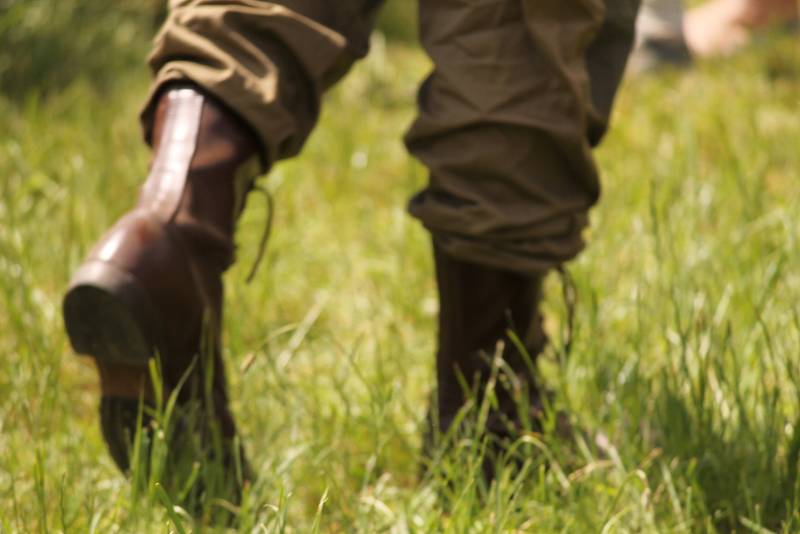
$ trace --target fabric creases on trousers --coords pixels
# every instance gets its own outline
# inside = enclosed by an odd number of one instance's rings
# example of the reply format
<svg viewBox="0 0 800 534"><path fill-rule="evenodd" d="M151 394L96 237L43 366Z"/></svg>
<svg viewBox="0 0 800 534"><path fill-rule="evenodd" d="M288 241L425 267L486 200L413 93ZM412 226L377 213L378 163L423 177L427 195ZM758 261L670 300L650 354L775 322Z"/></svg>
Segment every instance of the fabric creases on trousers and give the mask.
<svg viewBox="0 0 800 534"><path fill-rule="evenodd" d="M366 55L377 6L376 0L274 0L171 0L167 19L155 39L149 62L155 77L151 92L141 116L145 135L149 140L154 104L160 91L172 82L192 82L217 98L251 127L261 142L266 165L298 154L318 118L321 95L345 74L354 61Z"/></svg>
<svg viewBox="0 0 800 534"><path fill-rule="evenodd" d="M429 185L410 200L409 211L429 229L440 248L461 260L521 272L541 272L570 260L583 248L582 232L588 223L588 212L601 193L592 151L603 135L631 44L638 0L419 0L421 37L435 68L419 91L419 115L405 138L408 148L430 171ZM153 103L162 88L172 82L191 81L218 98L257 132L266 164L298 154L317 120L322 94L367 52L369 36L381 0L172 0L168 19L157 36L149 62L156 76L150 98L141 118L146 132L150 129Z"/></svg>
<svg viewBox="0 0 800 534"><path fill-rule="evenodd" d="M486 1L454 0L421 0L420 9L423 45L434 62L434 70L419 92L419 115L405 139L409 149L430 170L430 185L410 200L409 212L422 221L442 249L460 259L518 272L541 272L573 258L583 247L582 233L588 222L588 210L598 199L601 186L591 150L602 137L632 41L637 2L633 0L504 0Z"/></svg>

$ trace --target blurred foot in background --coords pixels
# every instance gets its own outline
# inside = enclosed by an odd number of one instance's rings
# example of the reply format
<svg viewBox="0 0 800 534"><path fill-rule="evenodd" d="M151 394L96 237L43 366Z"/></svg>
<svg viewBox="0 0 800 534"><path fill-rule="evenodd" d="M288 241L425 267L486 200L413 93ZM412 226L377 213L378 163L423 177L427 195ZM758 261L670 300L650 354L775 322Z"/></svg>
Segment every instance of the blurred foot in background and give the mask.
<svg viewBox="0 0 800 534"><path fill-rule="evenodd" d="M748 43L757 31L781 25L796 24L798 16L798 0L711 0L688 11L684 21L686 42L694 56L703 58L729 55Z"/></svg>

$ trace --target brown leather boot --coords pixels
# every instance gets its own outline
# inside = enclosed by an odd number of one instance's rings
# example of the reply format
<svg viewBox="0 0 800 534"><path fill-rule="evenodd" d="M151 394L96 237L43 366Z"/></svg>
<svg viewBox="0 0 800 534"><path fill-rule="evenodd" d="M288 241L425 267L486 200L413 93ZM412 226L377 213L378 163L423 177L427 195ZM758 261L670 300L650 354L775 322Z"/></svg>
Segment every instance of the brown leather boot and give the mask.
<svg viewBox="0 0 800 534"><path fill-rule="evenodd" d="M223 290L222 275L234 259L234 224L243 207L245 195L260 169L255 138L243 124L213 100L189 86L166 88L156 107L152 138L154 154L150 171L137 204L103 236L74 275L62 305L66 329L75 352L93 357L99 370L102 391L101 426L113 458L124 472L130 468L129 444L137 430L136 421L139 394L152 404L154 391L147 370L148 359L159 358L166 397L180 385L179 406L199 405L202 424L201 440L221 442L210 435L212 429L226 444L234 443L236 428L230 411L220 348Z"/></svg>
<svg viewBox="0 0 800 534"><path fill-rule="evenodd" d="M440 302L437 365L437 428L443 435L450 430L459 411L469 399L481 404L491 373L491 363L499 342L503 342L502 355L505 365L498 371L495 391L497 406L489 411L485 429L493 445L484 463L484 474L488 481L493 477L494 458L523 429L536 429L542 410L540 395L534 380L535 359L546 343L539 307L544 274L526 275L496 269L456 259L434 245L434 255ZM513 331L526 349L527 355L519 351L507 334L509 330ZM468 419L475 421L476 409ZM432 445L429 438L427 448Z"/></svg>

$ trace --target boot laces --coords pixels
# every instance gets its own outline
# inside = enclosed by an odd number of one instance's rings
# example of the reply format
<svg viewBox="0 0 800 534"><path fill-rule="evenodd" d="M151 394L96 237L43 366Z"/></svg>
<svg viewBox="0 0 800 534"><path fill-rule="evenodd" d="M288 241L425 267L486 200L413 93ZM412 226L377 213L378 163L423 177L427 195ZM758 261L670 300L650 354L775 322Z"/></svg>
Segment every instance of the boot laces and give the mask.
<svg viewBox="0 0 800 534"><path fill-rule="evenodd" d="M564 344L564 355L568 357L572 350L574 335L575 314L577 303L577 291L574 279L569 271L563 266L559 266L557 270L561 278L562 284L562 294L566 309L567 319L566 330Z"/></svg>
<svg viewBox="0 0 800 534"><path fill-rule="evenodd" d="M257 250L256 257L247 277L245 283L250 284L253 280L264 257L272 231L274 212L274 200L273 196L269 190L257 184L252 185L252 191L263 194L267 204L267 216L265 224L259 243Z"/></svg>

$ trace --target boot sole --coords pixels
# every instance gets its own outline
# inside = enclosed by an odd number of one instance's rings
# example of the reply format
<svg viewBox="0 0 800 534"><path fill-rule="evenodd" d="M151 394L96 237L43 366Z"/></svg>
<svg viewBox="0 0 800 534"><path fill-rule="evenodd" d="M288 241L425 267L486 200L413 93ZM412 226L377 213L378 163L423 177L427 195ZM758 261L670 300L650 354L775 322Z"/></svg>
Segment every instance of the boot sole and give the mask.
<svg viewBox="0 0 800 534"><path fill-rule="evenodd" d="M145 366L150 358L155 356L157 347L156 327L158 323L158 313L146 291L133 275L109 263L94 261L83 265L75 274L63 302L63 314L67 333L74 351L79 354L88 355L99 361L137 366Z"/></svg>

